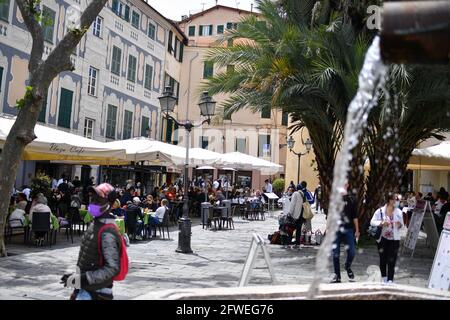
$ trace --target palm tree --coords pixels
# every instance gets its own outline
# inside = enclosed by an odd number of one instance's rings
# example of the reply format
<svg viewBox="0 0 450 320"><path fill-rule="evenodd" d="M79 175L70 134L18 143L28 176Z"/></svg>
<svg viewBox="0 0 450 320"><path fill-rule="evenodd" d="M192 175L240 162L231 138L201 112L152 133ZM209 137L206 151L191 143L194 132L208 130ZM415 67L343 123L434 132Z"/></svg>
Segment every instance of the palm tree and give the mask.
<svg viewBox="0 0 450 320"><path fill-rule="evenodd" d="M237 29L224 36L216 48L210 50L206 58L223 68L234 64L234 70L220 73L206 82L205 87L212 94L221 92L232 94L223 106L226 115L246 107L256 111L267 108L278 108L290 114L295 124L290 129L294 131L307 127L314 146L320 181L324 192L324 206L326 210L331 186L333 169L335 159L340 147L347 108L357 89L357 77L369 42L363 37L357 37L350 23L344 22L343 18L326 10L320 11L315 5L315 1L282 1L283 6L264 0L258 3L265 22L258 21L256 17L245 18ZM230 48L221 45L232 38L236 44Z"/></svg>
<svg viewBox="0 0 450 320"><path fill-rule="evenodd" d="M386 90L390 97L385 97L371 116L367 132L364 148L370 162L370 172L366 180L367 191L365 204L360 209L360 219L363 224L367 225L371 216L378 206L382 204L383 198L386 192L397 192L407 168L408 161L414 149L423 141L432 137L443 140L442 132L449 131L450 127L450 118L448 114L450 107L450 87L448 81L448 72L445 66L392 66L390 73L390 79Z"/></svg>

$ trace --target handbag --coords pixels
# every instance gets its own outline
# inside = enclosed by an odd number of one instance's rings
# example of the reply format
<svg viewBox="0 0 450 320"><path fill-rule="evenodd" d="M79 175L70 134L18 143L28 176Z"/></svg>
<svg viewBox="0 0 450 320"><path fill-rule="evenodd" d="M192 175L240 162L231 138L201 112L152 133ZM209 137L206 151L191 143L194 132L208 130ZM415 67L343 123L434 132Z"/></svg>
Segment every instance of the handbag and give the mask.
<svg viewBox="0 0 450 320"><path fill-rule="evenodd" d="M302 213L303 219L308 220L312 219L314 216L310 205L306 198L306 196L303 192L303 202L302 206L303 208Z"/></svg>
<svg viewBox="0 0 450 320"><path fill-rule="evenodd" d="M368 231L368 235L372 238L376 240L379 240L381 236L382 230L382 226L369 226ZM380 208L381 219L383 220L383 216L382 211Z"/></svg>

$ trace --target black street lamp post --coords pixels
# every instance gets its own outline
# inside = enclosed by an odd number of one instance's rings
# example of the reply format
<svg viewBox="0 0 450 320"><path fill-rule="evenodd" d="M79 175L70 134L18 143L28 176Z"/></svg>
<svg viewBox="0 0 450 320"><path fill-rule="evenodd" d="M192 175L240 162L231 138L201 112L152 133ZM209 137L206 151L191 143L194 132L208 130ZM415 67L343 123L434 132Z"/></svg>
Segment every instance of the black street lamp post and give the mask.
<svg viewBox="0 0 450 320"><path fill-rule="evenodd" d="M162 96L158 98L160 102L162 111L166 116L176 123L179 127L183 127L186 131L186 154L184 172L184 180L183 215L181 219L179 219L179 229L180 229L178 245L176 252L185 253L192 253L190 242L191 242L191 222L189 218L188 179L190 133L193 128L201 126L206 123L210 124L211 118L214 115L216 102L209 96L207 91L204 91L198 104L200 109L201 115L208 118L198 125L195 125L188 120L184 123L179 122L168 114L174 111L177 100L173 95L170 87L166 87Z"/></svg>
<svg viewBox="0 0 450 320"><path fill-rule="evenodd" d="M298 156L298 174L297 183L300 183L300 169L301 157L309 153L312 147L312 143L310 139L308 137L305 142L302 141L306 148L306 151L302 153L303 152L298 152L298 153L294 151L293 150L295 143L295 141L292 136L289 136L289 138L287 141L287 145L290 151L296 155Z"/></svg>

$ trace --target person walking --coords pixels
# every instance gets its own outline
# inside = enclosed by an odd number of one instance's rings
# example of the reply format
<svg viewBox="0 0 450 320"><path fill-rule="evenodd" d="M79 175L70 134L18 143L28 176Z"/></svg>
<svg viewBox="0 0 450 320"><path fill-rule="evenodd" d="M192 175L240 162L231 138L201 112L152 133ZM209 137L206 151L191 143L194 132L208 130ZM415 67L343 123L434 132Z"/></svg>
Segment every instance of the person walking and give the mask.
<svg viewBox="0 0 450 320"><path fill-rule="evenodd" d="M73 274L66 274L61 278L61 282L67 287L71 287L75 289L71 296L71 300L113 300L113 294L112 290L114 277L122 275L124 279L124 273L128 271L128 265L122 265L121 261L128 261L121 258L126 255L126 250L123 239L118 229L115 225L115 217L111 213L111 208L117 198L117 194L113 187L106 182L94 188L95 192L88 210L90 214L94 217L94 222L90 224L82 239L77 265L77 273Z"/></svg>
<svg viewBox="0 0 450 320"><path fill-rule="evenodd" d="M303 200L308 202L311 206L314 202L314 198L312 194L307 188L307 183L306 181L302 181L299 185L302 192L304 196L304 198ZM312 232L312 219L309 219L304 221L305 223L305 232Z"/></svg>
<svg viewBox="0 0 450 320"><path fill-rule="evenodd" d="M322 191L320 183L315 190L313 198L315 203L316 203L316 209L317 213L321 213L321 207L320 207L322 199Z"/></svg>
<svg viewBox="0 0 450 320"><path fill-rule="evenodd" d="M355 240L359 239L360 234L359 227L356 203L352 195L348 194L348 184L347 187L347 193L343 195L344 203L345 203L343 212L341 216L341 223L336 235L336 239L333 246L333 256L334 276L331 283L341 283L340 262L340 247L343 240L346 244L347 252L347 256L345 264L345 269L347 272L348 277L351 282L354 281L355 276L351 269L351 265L355 256Z"/></svg>
<svg viewBox="0 0 450 320"><path fill-rule="evenodd" d="M397 205L399 201L395 194L388 194L386 197L386 205L376 210L371 220L370 225L376 227L382 227L381 237L377 241L377 245L380 259L380 263L379 265L383 283L393 283L394 279L395 268L400 242L400 230L404 225L402 212Z"/></svg>
<svg viewBox="0 0 450 320"><path fill-rule="evenodd" d="M300 188L299 184L296 191L292 194L291 201L289 208L288 215L292 217L295 220L296 236L294 249L299 249L300 247L301 230L304 222L303 216L303 207L304 195Z"/></svg>

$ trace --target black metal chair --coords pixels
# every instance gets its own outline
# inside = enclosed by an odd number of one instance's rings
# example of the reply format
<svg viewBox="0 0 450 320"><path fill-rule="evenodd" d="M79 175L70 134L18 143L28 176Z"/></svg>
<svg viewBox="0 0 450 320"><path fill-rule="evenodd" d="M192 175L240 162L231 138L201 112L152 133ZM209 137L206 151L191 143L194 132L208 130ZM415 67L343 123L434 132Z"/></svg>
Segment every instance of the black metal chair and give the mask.
<svg viewBox="0 0 450 320"><path fill-rule="evenodd" d="M161 237L161 232L162 230L163 239L165 239L165 230L163 229L166 229L168 235L168 239L170 239L169 228L169 218L171 209L168 210L167 209L164 215L163 220L161 224L157 225L160 235Z"/></svg>
<svg viewBox="0 0 450 320"><path fill-rule="evenodd" d="M53 241L53 232L51 228L51 224L50 219L51 213L49 212L33 212L31 224L31 228L30 237L31 237L33 233L39 232L43 232L44 234L44 240L46 237L47 241L47 245L48 244L52 245Z"/></svg>
<svg viewBox="0 0 450 320"><path fill-rule="evenodd" d="M67 213L67 217L60 221L59 231L61 231L61 229L65 229L66 230L66 234L67 242L69 239L69 234L70 236L72 244L73 242L73 217L72 213L74 213L70 211Z"/></svg>
<svg viewBox="0 0 450 320"><path fill-rule="evenodd" d="M14 234L15 230L20 230L22 229L24 236L24 243L26 243L26 240L28 236L28 230L29 230L28 226L24 226L22 220L20 219L10 219L10 218L11 212L7 217L6 221L4 235L5 233L5 243L8 243L8 239L10 243ZM13 226L12 228L11 224L15 222L17 222L20 224L17 226Z"/></svg>
<svg viewBox="0 0 450 320"><path fill-rule="evenodd" d="M72 229L74 230L76 229L75 226L77 227L78 235L82 235L80 234L85 231L85 227L86 227L85 223L81 216L78 208L76 207L73 207L69 208L69 217L71 217L71 221Z"/></svg>
<svg viewBox="0 0 450 320"><path fill-rule="evenodd" d="M230 214L224 222L225 225L225 223L227 224L226 228L230 228L235 229L234 226L234 222L233 218L238 208L238 206L232 206L232 208Z"/></svg>

